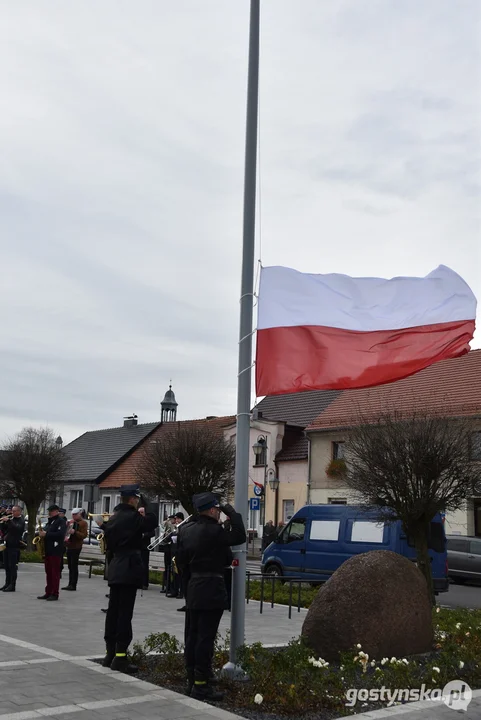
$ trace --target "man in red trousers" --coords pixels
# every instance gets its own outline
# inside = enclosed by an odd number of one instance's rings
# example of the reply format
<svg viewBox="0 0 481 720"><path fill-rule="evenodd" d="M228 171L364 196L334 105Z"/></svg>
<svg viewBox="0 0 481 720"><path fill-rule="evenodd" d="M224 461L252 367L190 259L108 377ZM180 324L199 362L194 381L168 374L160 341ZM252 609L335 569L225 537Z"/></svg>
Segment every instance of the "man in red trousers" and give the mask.
<svg viewBox="0 0 481 720"><path fill-rule="evenodd" d="M46 530L39 530L39 536L44 538L45 546L45 559L46 583L45 594L37 598L51 601L58 600L61 571L61 566L65 548L64 542L66 533L66 522L65 518L59 515L59 505L52 505L48 508L49 518L47 524Z"/></svg>

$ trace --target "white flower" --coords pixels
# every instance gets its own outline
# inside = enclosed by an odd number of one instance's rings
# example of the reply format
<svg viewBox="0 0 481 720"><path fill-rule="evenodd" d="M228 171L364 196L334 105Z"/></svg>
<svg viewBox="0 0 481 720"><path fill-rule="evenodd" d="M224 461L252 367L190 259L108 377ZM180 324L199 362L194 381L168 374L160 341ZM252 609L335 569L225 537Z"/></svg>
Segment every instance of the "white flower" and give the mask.
<svg viewBox="0 0 481 720"><path fill-rule="evenodd" d="M440 669L437 667L433 667L432 670L433 672L440 673Z"/></svg>
<svg viewBox="0 0 481 720"><path fill-rule="evenodd" d="M262 704L263 700L263 696L260 694L256 694L254 698L254 702L259 705Z"/></svg>
<svg viewBox="0 0 481 720"><path fill-rule="evenodd" d="M408 665L409 663L409 661L405 658L403 658L402 661L405 665Z"/></svg>
<svg viewBox="0 0 481 720"><path fill-rule="evenodd" d="M375 671L376 672L381 672L381 670L378 666Z"/></svg>
<svg viewBox="0 0 481 720"><path fill-rule="evenodd" d="M370 665L372 666L370 667L375 667L376 665L376 663L374 659L373 661L371 661Z"/></svg>
<svg viewBox="0 0 481 720"><path fill-rule="evenodd" d="M391 664L397 663L395 662L397 661L395 657L393 656L390 661Z"/></svg>
<svg viewBox="0 0 481 720"><path fill-rule="evenodd" d="M341 671L345 670L344 669L344 665L341 665L340 668Z"/></svg>
<svg viewBox="0 0 481 720"><path fill-rule="evenodd" d="M462 661L460 661L459 664L459 668L462 669L464 668L465 663Z"/></svg>
<svg viewBox="0 0 481 720"><path fill-rule="evenodd" d="M381 665L384 665L389 662L389 659L385 657L381 661Z"/></svg>
<svg viewBox="0 0 481 720"><path fill-rule="evenodd" d="M357 644L357 646L356 646L359 651L362 647L362 646L361 644Z"/></svg>
<svg viewBox="0 0 481 720"><path fill-rule="evenodd" d="M456 629L460 629L461 627L461 623L458 622L456 625Z"/></svg>
<svg viewBox="0 0 481 720"><path fill-rule="evenodd" d="M439 605L436 609L436 612L439 613L440 612L440 608Z"/></svg>

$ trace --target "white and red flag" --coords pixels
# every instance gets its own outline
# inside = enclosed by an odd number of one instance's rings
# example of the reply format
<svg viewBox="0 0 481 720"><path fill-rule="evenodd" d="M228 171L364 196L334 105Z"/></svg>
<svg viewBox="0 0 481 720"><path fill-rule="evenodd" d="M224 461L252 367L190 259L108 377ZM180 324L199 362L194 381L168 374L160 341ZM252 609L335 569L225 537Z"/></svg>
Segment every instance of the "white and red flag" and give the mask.
<svg viewBox="0 0 481 720"><path fill-rule="evenodd" d="M466 354L475 329L476 299L470 288L460 276L446 266L440 266L424 278L398 277L390 279L370 278L353 278L340 274L308 274L284 267L262 267L259 294L256 369L256 391L257 397L319 389L344 389L368 387L391 382L411 375L438 361Z"/></svg>

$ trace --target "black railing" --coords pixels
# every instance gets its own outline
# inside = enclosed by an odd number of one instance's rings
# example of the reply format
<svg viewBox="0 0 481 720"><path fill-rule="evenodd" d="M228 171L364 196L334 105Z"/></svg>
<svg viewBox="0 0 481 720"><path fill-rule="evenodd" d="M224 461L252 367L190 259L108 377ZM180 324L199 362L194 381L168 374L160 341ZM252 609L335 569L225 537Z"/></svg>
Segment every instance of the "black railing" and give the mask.
<svg viewBox="0 0 481 720"><path fill-rule="evenodd" d="M277 575L257 573L246 571L246 602L248 605L250 601L251 585L252 582L260 582L260 613L263 614L264 604L269 604L273 609L275 604L284 605L286 603L276 603L275 598L275 594L276 582L284 586L288 585L289 589L288 598L288 618L292 619L292 608L296 607L299 614L301 610L301 593L302 585L307 584L305 578L300 577L285 577ZM293 602L295 593L297 602ZM294 587L296 587L296 591L294 594Z"/></svg>

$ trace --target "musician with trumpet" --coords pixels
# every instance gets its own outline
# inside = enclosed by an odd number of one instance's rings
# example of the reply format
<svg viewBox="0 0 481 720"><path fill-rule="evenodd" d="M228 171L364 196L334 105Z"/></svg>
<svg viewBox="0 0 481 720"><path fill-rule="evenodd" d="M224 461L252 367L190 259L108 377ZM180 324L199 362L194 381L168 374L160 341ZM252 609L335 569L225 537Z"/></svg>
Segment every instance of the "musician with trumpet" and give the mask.
<svg viewBox="0 0 481 720"><path fill-rule="evenodd" d="M49 516L45 530L39 529L38 537L43 541L45 555L44 560L46 576L45 594L37 598L50 601L58 600L60 583L60 570L64 553L65 546L66 524L65 518L60 517L59 513L60 509L57 504L49 506L48 511Z"/></svg>
<svg viewBox="0 0 481 720"><path fill-rule="evenodd" d="M0 589L4 592L14 592L16 589L18 566L25 528L25 520L22 514L22 510L20 506L16 505L12 507L11 514L5 514L0 520L0 525L4 538L5 549L4 550L5 576L5 585Z"/></svg>
<svg viewBox="0 0 481 720"><path fill-rule="evenodd" d="M88 523L82 516L82 508L74 508L72 511L72 518L67 525L67 532L65 538L65 542L67 550L67 562L69 573L69 578L68 585L62 589L68 591L77 591L79 558L84 541L88 533Z"/></svg>

